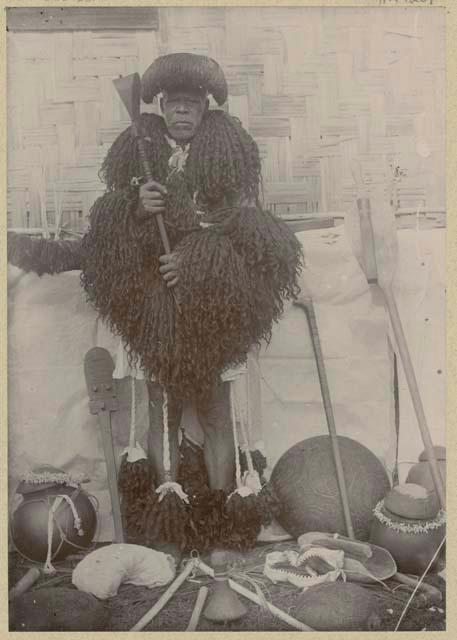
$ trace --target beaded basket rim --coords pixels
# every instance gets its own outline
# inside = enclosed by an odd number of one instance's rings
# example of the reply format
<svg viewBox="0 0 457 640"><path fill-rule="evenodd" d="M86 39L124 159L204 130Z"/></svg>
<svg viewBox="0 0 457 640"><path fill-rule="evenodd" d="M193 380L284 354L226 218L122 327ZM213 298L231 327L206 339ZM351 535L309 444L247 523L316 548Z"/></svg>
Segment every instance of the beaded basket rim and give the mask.
<svg viewBox="0 0 457 640"><path fill-rule="evenodd" d="M20 481L26 483L36 485L53 483L51 484L63 484L78 485L83 482L87 482L88 480L87 476L82 472L71 474L64 472L43 472L37 473L33 471L29 471L21 476Z"/></svg>
<svg viewBox="0 0 457 640"><path fill-rule="evenodd" d="M428 533L433 530L442 527L446 522L446 513L444 510L440 510L435 518L424 522L423 524L417 520L412 521L412 523L408 523L392 520L384 511L384 499L377 503L373 511L374 517L380 522L388 527L388 528L401 533L414 534Z"/></svg>

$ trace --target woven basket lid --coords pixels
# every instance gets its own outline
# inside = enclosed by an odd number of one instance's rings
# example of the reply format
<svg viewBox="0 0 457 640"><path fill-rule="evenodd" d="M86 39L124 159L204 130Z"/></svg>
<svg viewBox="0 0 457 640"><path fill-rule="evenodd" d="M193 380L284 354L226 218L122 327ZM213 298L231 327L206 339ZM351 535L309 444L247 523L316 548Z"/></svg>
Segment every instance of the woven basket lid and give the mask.
<svg viewBox="0 0 457 640"><path fill-rule="evenodd" d="M439 510L434 498L426 488L420 485L411 483L404 483L393 488L385 498L384 503L385 508L394 514L406 518L424 520L429 520L435 518Z"/></svg>
<svg viewBox="0 0 457 640"><path fill-rule="evenodd" d="M42 465L32 469L27 478L23 479L18 485L16 492L23 495L46 490L60 484L66 484L70 477L63 469L57 468L50 465ZM87 481L81 477L81 480L75 480L76 483ZM39 480L40 476L44 479Z"/></svg>

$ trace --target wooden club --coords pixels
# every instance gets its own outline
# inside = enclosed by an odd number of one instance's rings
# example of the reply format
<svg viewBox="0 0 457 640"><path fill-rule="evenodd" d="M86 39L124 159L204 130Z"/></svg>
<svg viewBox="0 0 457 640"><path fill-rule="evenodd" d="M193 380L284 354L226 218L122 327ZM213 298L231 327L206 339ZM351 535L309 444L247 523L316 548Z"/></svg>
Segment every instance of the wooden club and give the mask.
<svg viewBox="0 0 457 640"><path fill-rule="evenodd" d="M114 542L120 543L124 542L124 538L117 480L117 475L111 427L111 412L119 409L115 386L112 376L114 369L114 364L110 354L107 350L99 347L94 347L87 352L84 361L84 370L89 398L89 407L91 413L98 416L99 425L107 470L107 477L110 495L114 528Z"/></svg>
<svg viewBox="0 0 457 640"><path fill-rule="evenodd" d="M137 141L138 148L143 169L148 181L154 180L147 157L144 144L144 140L140 128L140 111L141 89L141 81L138 72L112 81L128 113L131 120L133 132ZM167 254L171 253L171 248L164 223L162 214L156 214L156 219L163 246Z"/></svg>

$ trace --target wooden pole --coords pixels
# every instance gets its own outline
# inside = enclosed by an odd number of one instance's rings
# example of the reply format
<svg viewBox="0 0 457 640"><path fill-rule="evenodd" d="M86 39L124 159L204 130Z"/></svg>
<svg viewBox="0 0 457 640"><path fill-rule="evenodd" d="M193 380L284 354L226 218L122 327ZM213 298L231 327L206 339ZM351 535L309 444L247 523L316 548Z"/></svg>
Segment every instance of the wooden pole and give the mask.
<svg viewBox="0 0 457 640"><path fill-rule="evenodd" d="M359 213L363 262L365 275L369 284L378 285L383 297L385 306L389 314L393 331L402 363L423 443L427 453L432 477L441 507L445 509L445 494L443 480L440 473L433 446L412 362L403 328L393 292L392 281L384 282L379 277L376 258L376 249L371 210L371 202L361 176L360 163L353 161L352 166L352 172L359 196L357 202Z"/></svg>
<svg viewBox="0 0 457 640"><path fill-rule="evenodd" d="M347 490L336 428L329 387L321 345L316 317L312 297L304 295L294 303L304 309L307 320L315 357L325 413L332 446L334 460L336 469L336 473L347 533L350 539L355 539L348 498Z"/></svg>
<svg viewBox="0 0 457 640"><path fill-rule="evenodd" d="M162 609L173 596L182 584L197 566L198 560L196 559L191 559L181 573L173 582L155 603L129 631L140 631L145 628Z"/></svg>
<svg viewBox="0 0 457 640"><path fill-rule="evenodd" d="M429 430L414 370L400 317L393 293L392 287L389 285L383 289L385 299L396 341L402 362L405 375L423 442L426 449L432 477L439 500L441 508L445 509L445 494L443 481L441 476Z"/></svg>
<svg viewBox="0 0 457 640"><path fill-rule="evenodd" d="M312 628L299 621L269 602L265 601L268 610L276 617L285 622L294 628L303 631L314 631ZM233 590L260 606L264 605L264 601L256 594L229 578L229 585ZM214 577L214 572L212 568L202 561L200 559L199 563L199 567L203 572L212 577Z"/></svg>
<svg viewBox="0 0 457 640"><path fill-rule="evenodd" d="M199 620L209 591L206 586L202 586L199 590L197 598L190 621L185 631L195 631L198 625Z"/></svg>
<svg viewBox="0 0 457 640"><path fill-rule="evenodd" d="M42 571L39 567L31 567L26 573L8 593L8 600L12 600L16 598L24 593L40 578Z"/></svg>

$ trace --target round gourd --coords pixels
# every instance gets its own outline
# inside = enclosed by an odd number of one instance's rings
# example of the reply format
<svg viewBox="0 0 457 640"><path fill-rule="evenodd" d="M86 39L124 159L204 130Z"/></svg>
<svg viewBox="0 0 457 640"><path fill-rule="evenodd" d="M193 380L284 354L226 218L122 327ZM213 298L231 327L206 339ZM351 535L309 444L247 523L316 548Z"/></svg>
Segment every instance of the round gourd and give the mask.
<svg viewBox="0 0 457 640"><path fill-rule="evenodd" d="M439 509L434 498L426 488L420 485L411 483L406 483L394 487L387 495L384 501L384 507L394 514L404 518L419 519L433 519L437 514Z"/></svg>
<svg viewBox="0 0 457 640"><path fill-rule="evenodd" d="M437 461L446 461L446 450L445 446L437 445L432 448ZM419 456L419 461L427 461L429 460L429 456L427 450L423 450Z"/></svg>
<svg viewBox="0 0 457 640"><path fill-rule="evenodd" d="M283 454L274 467L270 481L280 504L280 512L277 518L285 530L295 537L309 531L322 531L347 535L334 461L331 441L328 436L317 436L299 442ZM338 436L339 443L353 526L356 538L360 540L368 540L373 508L389 491L390 485L386 471L376 456L368 449L356 441L347 437Z"/></svg>
<svg viewBox="0 0 457 640"><path fill-rule="evenodd" d="M96 529L97 518L95 509L87 494L79 488L62 485L57 486L53 485L42 488L37 486L36 490L23 494L23 500L14 512L11 519L11 535L16 548L24 557L37 562L45 562L48 550L48 532L49 512L57 497L63 494L70 497L76 510L77 515L80 519L80 528L75 527L75 519L70 504L65 500L58 506L53 515L52 551L50 560L61 560L70 553L76 552L81 548L88 548L92 542Z"/></svg>
<svg viewBox="0 0 457 640"><path fill-rule="evenodd" d="M409 471L406 480L407 483L413 483L418 484L426 488L432 494L434 501L439 508L440 505L428 459L428 455L426 449L419 455L419 462L414 465ZM446 489L446 449L442 446L435 446L433 448L445 489Z"/></svg>
<svg viewBox="0 0 457 640"><path fill-rule="evenodd" d="M378 599L366 589L353 583L335 582L317 585L306 590L299 598L296 604L295 617L317 631L374 631L379 629L381 620L379 609Z"/></svg>
<svg viewBox="0 0 457 640"><path fill-rule="evenodd" d="M58 587L49 587L29 592L13 600L10 605L10 631L105 631L108 618L108 609L92 595L73 589Z"/></svg>

